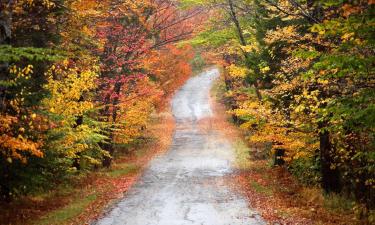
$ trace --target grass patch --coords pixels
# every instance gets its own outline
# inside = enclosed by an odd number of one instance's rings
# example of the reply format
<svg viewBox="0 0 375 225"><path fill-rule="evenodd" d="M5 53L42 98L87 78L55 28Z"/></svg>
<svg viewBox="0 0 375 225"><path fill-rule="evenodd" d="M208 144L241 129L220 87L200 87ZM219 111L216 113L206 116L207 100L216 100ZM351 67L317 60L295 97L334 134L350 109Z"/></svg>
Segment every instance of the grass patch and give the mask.
<svg viewBox="0 0 375 225"><path fill-rule="evenodd" d="M212 88L211 89L211 95L215 97L217 99L221 101L223 101L225 98L226 89L225 84L222 78L220 76L220 78L216 80L213 84Z"/></svg>
<svg viewBox="0 0 375 225"><path fill-rule="evenodd" d="M250 150L248 146L241 140L240 139L235 141L233 147L234 147L236 160L235 163L237 168L243 170L250 169L251 167L250 154Z"/></svg>
<svg viewBox="0 0 375 225"><path fill-rule="evenodd" d="M57 210L51 212L44 216L38 221L33 224L37 225L41 225L62 224L69 224L69 220L77 216L83 212L90 203L96 200L97 196L96 194L91 194L82 199L77 198L72 203L67 205L67 206Z"/></svg>
<svg viewBox="0 0 375 225"><path fill-rule="evenodd" d="M257 192L260 193L265 194L269 196L272 195L272 190L269 188L262 185L257 182L253 181L250 182L252 188Z"/></svg>
<svg viewBox="0 0 375 225"><path fill-rule="evenodd" d="M114 168L110 171L106 173L109 176L113 178L115 178L126 175L138 172L140 168L136 165L135 164L121 163L123 164L118 164L114 166Z"/></svg>
<svg viewBox="0 0 375 225"><path fill-rule="evenodd" d="M326 209L331 210L335 212L344 213L352 209L354 205L354 203L350 198L346 198L337 194L331 193L330 194L324 195L324 200L323 204Z"/></svg>
<svg viewBox="0 0 375 225"><path fill-rule="evenodd" d="M190 65L192 69L192 74L195 75L199 74L201 72L207 67L207 63L205 59L202 57L201 52L196 51L193 59L191 60Z"/></svg>
<svg viewBox="0 0 375 225"><path fill-rule="evenodd" d="M51 190L43 193L37 193L30 195L30 198L36 201L42 201L46 199L58 197L62 197L71 195L74 188L73 184L69 183L62 183L57 186L55 190Z"/></svg>

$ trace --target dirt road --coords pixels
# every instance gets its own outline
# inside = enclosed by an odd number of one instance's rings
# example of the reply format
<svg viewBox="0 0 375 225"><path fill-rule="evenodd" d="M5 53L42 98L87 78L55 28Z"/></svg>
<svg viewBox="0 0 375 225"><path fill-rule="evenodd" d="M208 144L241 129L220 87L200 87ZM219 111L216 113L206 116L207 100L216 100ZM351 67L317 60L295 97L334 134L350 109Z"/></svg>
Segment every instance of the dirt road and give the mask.
<svg viewBox="0 0 375 225"><path fill-rule="evenodd" d="M230 142L223 136L219 130L201 128L200 121L209 121L213 114L210 105L209 92L214 80L218 78L220 72L216 69L211 69L190 79L176 94L172 103L172 108L176 121L176 129L170 150L165 154L152 160L149 167L136 185L128 192L124 198L99 220L93 224L102 225L214 225L265 224L258 214L249 207L245 198L230 188L229 184L225 181L225 177L233 172L234 153Z"/></svg>

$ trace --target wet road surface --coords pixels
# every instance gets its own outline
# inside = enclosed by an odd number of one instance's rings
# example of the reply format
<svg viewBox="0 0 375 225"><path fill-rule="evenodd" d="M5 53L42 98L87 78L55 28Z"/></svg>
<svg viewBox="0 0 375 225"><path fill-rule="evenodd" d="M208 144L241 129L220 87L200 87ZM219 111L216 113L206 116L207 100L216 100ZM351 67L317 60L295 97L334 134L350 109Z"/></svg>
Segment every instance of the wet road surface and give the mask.
<svg viewBox="0 0 375 225"><path fill-rule="evenodd" d="M217 130L200 128L199 122L203 120L209 120L212 115L209 99L209 91L214 81L219 75L219 70L211 69L192 78L177 92L172 102L172 109L176 122L176 129L170 149L167 153L152 160L142 177L135 186L131 188L124 198L111 209L99 220L93 224L100 225L231 225L254 224L265 224L258 214L249 207L245 198L230 188L224 176L230 175L233 171L234 153L229 141Z"/></svg>

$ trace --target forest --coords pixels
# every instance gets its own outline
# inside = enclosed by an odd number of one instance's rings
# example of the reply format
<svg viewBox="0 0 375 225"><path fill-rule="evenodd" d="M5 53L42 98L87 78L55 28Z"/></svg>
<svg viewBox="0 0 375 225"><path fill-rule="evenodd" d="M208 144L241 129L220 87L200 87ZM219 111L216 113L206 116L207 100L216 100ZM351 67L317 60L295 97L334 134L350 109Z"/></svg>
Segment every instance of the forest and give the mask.
<svg viewBox="0 0 375 225"><path fill-rule="evenodd" d="M168 107L170 98L192 74L207 65L220 67L223 81L222 100L227 107L227 113L245 135L245 142L257 154L273 163L272 167L284 167L302 186L317 187L327 194L333 193L354 201L351 209L362 223L372 224L375 220L375 0L111 0L5 0L0 3L0 196L1 204L10 204L28 196L53 190L57 186L99 170L111 168L119 155L129 153L133 143L142 142L154 115Z"/></svg>

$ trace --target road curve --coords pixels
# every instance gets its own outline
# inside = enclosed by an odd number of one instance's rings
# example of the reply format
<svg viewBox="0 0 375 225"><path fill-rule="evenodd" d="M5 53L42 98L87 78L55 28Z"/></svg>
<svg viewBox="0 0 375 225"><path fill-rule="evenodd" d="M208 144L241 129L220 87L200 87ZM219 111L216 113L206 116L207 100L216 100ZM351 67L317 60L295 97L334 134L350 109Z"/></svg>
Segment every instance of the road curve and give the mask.
<svg viewBox="0 0 375 225"><path fill-rule="evenodd" d="M226 225L265 224L258 214L248 207L245 197L231 189L225 181L225 177L233 172L232 165L234 157L231 145L218 130L209 129L202 130L198 124L202 119L209 120L213 113L210 106L209 97L209 91L214 81L219 75L219 70L211 69L190 79L175 95L172 102L172 109L176 122L176 129L170 149L167 153L152 160L148 168L135 186L131 188L122 200L118 203L100 219L92 224L99 225Z"/></svg>

